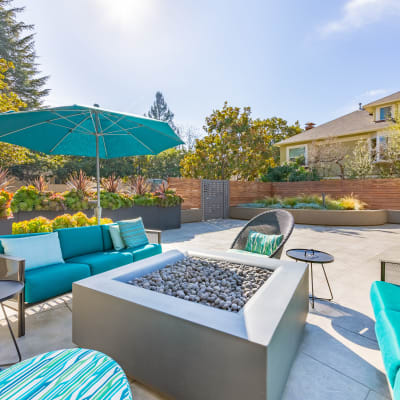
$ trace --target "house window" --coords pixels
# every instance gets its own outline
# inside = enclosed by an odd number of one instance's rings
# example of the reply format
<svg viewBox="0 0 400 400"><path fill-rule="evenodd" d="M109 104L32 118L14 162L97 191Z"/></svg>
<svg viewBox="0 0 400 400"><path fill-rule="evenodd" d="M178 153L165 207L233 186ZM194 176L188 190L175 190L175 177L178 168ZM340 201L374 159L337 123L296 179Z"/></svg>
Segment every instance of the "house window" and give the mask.
<svg viewBox="0 0 400 400"><path fill-rule="evenodd" d="M387 149L388 143L388 137L384 135L378 135L375 137L371 138L370 146L371 148L371 157L374 163L375 162L385 161L386 157L385 154Z"/></svg>
<svg viewBox="0 0 400 400"><path fill-rule="evenodd" d="M298 147L290 147L288 150L288 161L290 162L294 162L300 158L302 159L302 164L306 164L307 155L306 150L306 146L300 146Z"/></svg>
<svg viewBox="0 0 400 400"><path fill-rule="evenodd" d="M391 118L391 107L389 106L387 107L381 107L380 110L380 120L386 120Z"/></svg>

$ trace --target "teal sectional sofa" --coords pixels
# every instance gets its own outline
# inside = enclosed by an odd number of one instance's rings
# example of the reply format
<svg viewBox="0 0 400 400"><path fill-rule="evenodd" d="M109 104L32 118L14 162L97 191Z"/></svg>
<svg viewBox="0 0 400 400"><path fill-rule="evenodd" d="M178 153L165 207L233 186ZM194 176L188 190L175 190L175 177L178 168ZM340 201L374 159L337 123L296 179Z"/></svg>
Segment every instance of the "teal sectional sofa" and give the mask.
<svg viewBox="0 0 400 400"><path fill-rule="evenodd" d="M28 269L20 273L20 277L25 283L24 303L30 304L39 302L71 291L73 282L158 254L162 252L160 241L160 232L145 230L148 237L156 237L157 243L150 243L134 248L126 248L118 251L114 250L109 231L109 225L94 226L62 229L57 230L64 263L43 266L38 268ZM4 250L1 244L1 238L14 238L48 234L46 233L38 233L36 234L8 235L0 236L0 254L4 254ZM7 256L1 256L2 261L16 261L11 259L7 260ZM23 335L24 327L20 327L18 335ZM23 311L19 314L23 320ZM2 275L0 264L0 276Z"/></svg>
<svg viewBox="0 0 400 400"><path fill-rule="evenodd" d="M393 393L393 399L400 400L400 286L382 281L377 281L372 284L370 296L376 320L375 330L378 342L381 352L389 383Z"/></svg>

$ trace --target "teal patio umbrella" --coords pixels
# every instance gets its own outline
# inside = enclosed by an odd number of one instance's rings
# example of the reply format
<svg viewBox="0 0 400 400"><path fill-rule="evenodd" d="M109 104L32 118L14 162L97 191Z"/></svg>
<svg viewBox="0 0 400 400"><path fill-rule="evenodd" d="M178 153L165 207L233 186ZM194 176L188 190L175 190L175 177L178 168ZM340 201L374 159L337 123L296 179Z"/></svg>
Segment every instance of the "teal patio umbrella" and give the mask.
<svg viewBox="0 0 400 400"><path fill-rule="evenodd" d="M106 159L129 156L146 155L155 155L167 149L184 143L167 123L141 116L102 109L95 105L93 107L77 105L73 105L28 111L0 113L0 141L21 146L51 155L70 155L96 157L97 197L97 216L99 221L101 216L100 197L100 158Z"/></svg>

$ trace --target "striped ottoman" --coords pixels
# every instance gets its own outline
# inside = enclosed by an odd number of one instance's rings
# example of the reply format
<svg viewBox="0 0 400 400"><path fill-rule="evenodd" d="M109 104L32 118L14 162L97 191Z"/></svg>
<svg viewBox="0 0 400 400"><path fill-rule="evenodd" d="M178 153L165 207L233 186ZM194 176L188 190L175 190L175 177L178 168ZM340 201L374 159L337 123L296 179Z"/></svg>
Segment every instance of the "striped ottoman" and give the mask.
<svg viewBox="0 0 400 400"><path fill-rule="evenodd" d="M132 400L132 396L127 378L119 365L106 355L96 351L78 348L54 351L30 358L0 372L0 399L14 400L25 400L29 399L42 400L58 399L95 400Z"/></svg>

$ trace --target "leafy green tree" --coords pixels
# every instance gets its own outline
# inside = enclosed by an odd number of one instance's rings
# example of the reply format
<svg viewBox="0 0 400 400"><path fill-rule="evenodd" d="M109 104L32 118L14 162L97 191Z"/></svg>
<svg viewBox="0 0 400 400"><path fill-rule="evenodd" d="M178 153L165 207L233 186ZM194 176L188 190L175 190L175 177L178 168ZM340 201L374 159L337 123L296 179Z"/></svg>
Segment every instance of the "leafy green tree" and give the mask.
<svg viewBox="0 0 400 400"><path fill-rule="evenodd" d="M13 111L18 111L20 108L24 108L26 105L10 87L6 79L7 74L14 69L13 63L4 59L0 59L0 112ZM6 143L0 143L0 167L7 168L12 165L25 162L27 158L28 150L22 147L13 145Z"/></svg>
<svg viewBox="0 0 400 400"><path fill-rule="evenodd" d="M274 149L274 144L301 131L298 123L290 127L285 120L275 117L263 120L251 118L251 107L244 107L242 111L239 107L231 107L225 102L222 110L215 110L206 120L206 125L203 127L207 134L203 139L197 140L193 152L188 152L181 164L181 174L186 177L209 179L227 179L236 178L242 180L254 180L266 173L269 167L274 166L279 161L278 150Z"/></svg>
<svg viewBox="0 0 400 400"><path fill-rule="evenodd" d="M44 97L48 95L49 89L44 88L49 77L42 76L38 68L37 59L34 47L34 33L32 33L34 26L26 24L16 18L25 9L22 7L12 7L12 0L0 0L0 57L10 61L14 64L15 68L11 71L9 76L6 81L9 85L11 90L16 93L29 109L38 107L42 104Z"/></svg>
<svg viewBox="0 0 400 400"><path fill-rule="evenodd" d="M355 178L364 179L368 177L373 173L374 167L371 157L368 141L366 140L361 140L357 142L357 143L352 152L352 154L347 157L346 162L346 169L350 178Z"/></svg>
<svg viewBox="0 0 400 400"><path fill-rule="evenodd" d="M277 182L310 181L315 181L320 180L319 176L316 169L306 169L303 164L304 159L298 158L295 162L289 163L282 165L274 167L270 167L265 175L260 178L264 182Z"/></svg>

